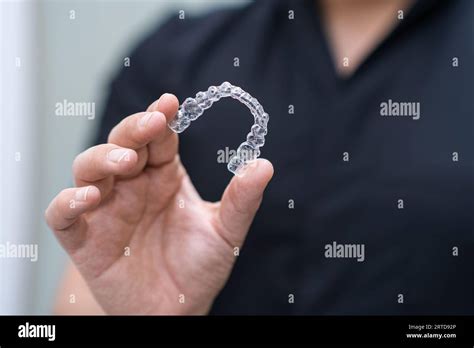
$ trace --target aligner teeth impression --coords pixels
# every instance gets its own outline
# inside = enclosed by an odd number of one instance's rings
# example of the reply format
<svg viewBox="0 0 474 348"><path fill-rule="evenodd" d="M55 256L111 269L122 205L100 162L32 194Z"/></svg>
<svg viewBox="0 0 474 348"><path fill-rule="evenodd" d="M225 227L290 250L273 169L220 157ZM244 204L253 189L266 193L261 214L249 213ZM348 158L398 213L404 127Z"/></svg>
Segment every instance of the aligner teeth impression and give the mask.
<svg viewBox="0 0 474 348"><path fill-rule="evenodd" d="M195 98L188 98L181 104L177 113L173 119L168 124L169 128L176 133L180 133L190 126L191 122L197 119L218 100L225 97L230 97L239 101L248 107L254 117L254 123L244 142L238 147L236 155L231 158L227 166L228 170L234 174L236 174L250 162L256 159L260 154L260 148L264 145L267 132L267 125L269 120L269 116L264 110L258 100L237 86L234 86L227 81L218 86L211 86L205 91L198 92Z"/></svg>

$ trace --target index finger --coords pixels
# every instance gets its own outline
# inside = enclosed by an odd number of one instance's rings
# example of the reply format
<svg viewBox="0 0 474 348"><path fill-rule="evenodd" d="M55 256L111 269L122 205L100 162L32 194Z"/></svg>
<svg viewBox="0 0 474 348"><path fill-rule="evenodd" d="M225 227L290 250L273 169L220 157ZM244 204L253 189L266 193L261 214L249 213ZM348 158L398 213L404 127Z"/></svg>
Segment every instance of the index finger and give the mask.
<svg viewBox="0 0 474 348"><path fill-rule="evenodd" d="M173 161L178 151L178 135L166 126L166 129L161 134L148 144L149 153L148 160L148 165L155 167L159 167L165 164ZM165 92L157 101L150 105L147 111L157 111L164 114L167 122L169 122L177 113L179 105L178 99L173 95Z"/></svg>
<svg viewBox="0 0 474 348"><path fill-rule="evenodd" d="M137 149L149 145L147 158L148 164L155 166L159 166L172 160L177 153L178 145L178 139L177 134L171 131L167 126L167 122L173 118L177 111L179 106L177 98L171 94L165 93L156 101L149 106L146 112L135 114L124 119L112 130L109 136L109 142L126 148Z"/></svg>
<svg viewBox="0 0 474 348"><path fill-rule="evenodd" d="M155 111L150 112L140 112L127 117L115 126L110 133L108 138L108 142L122 147L130 148L135 150L145 146L154 139L167 128L165 116L161 112Z"/></svg>

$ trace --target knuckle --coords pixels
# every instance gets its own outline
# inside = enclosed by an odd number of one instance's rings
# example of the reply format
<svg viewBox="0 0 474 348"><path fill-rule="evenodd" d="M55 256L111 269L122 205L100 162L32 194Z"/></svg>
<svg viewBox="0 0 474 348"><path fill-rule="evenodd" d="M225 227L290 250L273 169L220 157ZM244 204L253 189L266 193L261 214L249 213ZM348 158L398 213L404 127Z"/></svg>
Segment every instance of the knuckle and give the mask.
<svg viewBox="0 0 474 348"><path fill-rule="evenodd" d="M75 175L78 171L78 169L80 164L81 158L82 153L78 155L77 155L73 161L72 166L72 170Z"/></svg>
<svg viewBox="0 0 474 348"><path fill-rule="evenodd" d="M82 152L76 156L72 164L73 172L76 173L80 170L83 163L86 162L86 163L89 161L85 161L83 160L87 157L89 157L90 152L95 148L93 147Z"/></svg>
<svg viewBox="0 0 474 348"><path fill-rule="evenodd" d="M52 200L47 208L44 213L45 220L49 227L53 229L55 229L57 224L57 219L60 214L60 211L62 200L63 202L67 192L67 189L64 189L58 193L56 197Z"/></svg>
<svg viewBox="0 0 474 348"><path fill-rule="evenodd" d="M88 149L76 156L74 160L72 165L72 169L73 173L76 178L82 175L86 169L94 169L97 165L98 161L97 159L102 156L105 157L107 153L108 144L100 144L102 145L97 145Z"/></svg>
<svg viewBox="0 0 474 348"><path fill-rule="evenodd" d="M64 207L68 205L71 198L71 189L63 189L57 197L56 199L57 205L56 204L56 209L60 211L60 212L63 211Z"/></svg>
<svg viewBox="0 0 474 348"><path fill-rule="evenodd" d="M50 205L44 212L44 218L46 222L49 227L52 227L51 218L50 209Z"/></svg>

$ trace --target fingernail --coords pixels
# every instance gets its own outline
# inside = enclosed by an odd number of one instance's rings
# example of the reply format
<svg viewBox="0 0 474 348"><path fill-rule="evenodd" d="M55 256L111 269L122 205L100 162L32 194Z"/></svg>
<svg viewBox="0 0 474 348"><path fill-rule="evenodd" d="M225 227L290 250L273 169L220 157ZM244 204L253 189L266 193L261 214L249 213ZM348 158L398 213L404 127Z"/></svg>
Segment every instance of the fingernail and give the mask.
<svg viewBox="0 0 474 348"><path fill-rule="evenodd" d="M75 195L75 199L78 201L85 201L87 200L87 196L89 191L91 187L92 186L86 186L88 187L83 187L76 191Z"/></svg>
<svg viewBox="0 0 474 348"><path fill-rule="evenodd" d="M139 126L142 127L146 127L146 126L151 118L152 118L154 114L153 112L150 112L145 114L140 118L139 122Z"/></svg>
<svg viewBox="0 0 474 348"><path fill-rule="evenodd" d="M129 151L125 149L114 149L109 152L107 156L108 160L109 160L115 163L118 163L122 161L129 161Z"/></svg>

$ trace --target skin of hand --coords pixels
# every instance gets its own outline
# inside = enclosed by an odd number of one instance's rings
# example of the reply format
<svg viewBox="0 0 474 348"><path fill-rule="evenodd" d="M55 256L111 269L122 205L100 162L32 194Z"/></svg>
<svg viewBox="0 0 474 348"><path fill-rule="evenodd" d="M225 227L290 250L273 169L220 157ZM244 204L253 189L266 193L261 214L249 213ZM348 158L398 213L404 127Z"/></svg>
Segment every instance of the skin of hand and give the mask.
<svg viewBox="0 0 474 348"><path fill-rule="evenodd" d="M108 143L92 147L77 156L73 165L76 187L63 190L51 202L45 213L46 221L82 275L97 301L107 314L206 314L228 278L236 259L233 248L242 246L254 216L260 205L264 190L273 175L273 168L269 160L259 159L249 165L242 175L234 176L225 190L220 202L211 203L201 199L180 161L178 153L178 136L167 127L167 122L177 113L178 101L174 95L164 94L146 110L123 119L109 134Z"/></svg>

